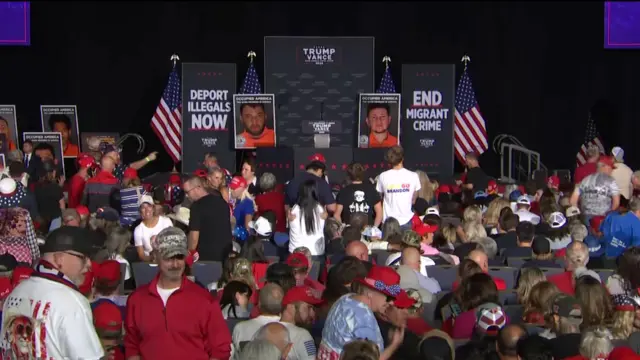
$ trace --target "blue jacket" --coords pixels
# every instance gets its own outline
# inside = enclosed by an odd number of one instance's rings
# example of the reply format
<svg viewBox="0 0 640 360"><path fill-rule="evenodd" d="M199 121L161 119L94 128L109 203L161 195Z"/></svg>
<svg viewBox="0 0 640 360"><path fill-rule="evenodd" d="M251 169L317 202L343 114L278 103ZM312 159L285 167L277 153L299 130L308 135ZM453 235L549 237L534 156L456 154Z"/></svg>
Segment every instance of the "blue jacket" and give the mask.
<svg viewBox="0 0 640 360"><path fill-rule="evenodd" d="M640 219L634 214L630 212L623 215L615 214L616 213L608 215L603 222L601 226L601 230L603 233L603 241L606 247L605 253L607 257L618 257L627 248L633 246L640 246Z"/></svg>

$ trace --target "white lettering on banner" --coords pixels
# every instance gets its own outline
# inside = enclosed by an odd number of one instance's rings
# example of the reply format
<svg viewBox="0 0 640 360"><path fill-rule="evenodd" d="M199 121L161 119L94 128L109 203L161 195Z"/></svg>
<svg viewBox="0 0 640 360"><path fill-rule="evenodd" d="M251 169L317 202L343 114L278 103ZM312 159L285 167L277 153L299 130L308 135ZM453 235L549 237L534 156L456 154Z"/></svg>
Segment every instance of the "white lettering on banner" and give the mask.
<svg viewBox="0 0 640 360"><path fill-rule="evenodd" d="M187 112L191 114L191 125L190 130L213 130L215 131L227 129L227 122L229 114L232 110L232 105L229 97L228 90L196 89L189 91L189 100L187 104Z"/></svg>
<svg viewBox="0 0 640 360"><path fill-rule="evenodd" d="M325 63L331 63L335 61L333 57L336 52L336 48L329 48L322 46L316 46L318 47L306 48L302 49L305 59L304 59L306 63L313 63L317 65L321 65Z"/></svg>
<svg viewBox="0 0 640 360"><path fill-rule="evenodd" d="M413 127L414 131L442 131L442 120L448 119L450 109L442 108L443 94L437 90L429 90L427 91L417 90L413 92L412 105L406 111L405 118L409 120L415 120L413 123Z"/></svg>
<svg viewBox="0 0 640 360"><path fill-rule="evenodd" d="M322 134L329 133L331 128L334 123L335 122L314 122L312 124L315 133Z"/></svg>
<svg viewBox="0 0 640 360"><path fill-rule="evenodd" d="M420 146L424 148L430 148L434 146L435 144L435 139L420 139Z"/></svg>

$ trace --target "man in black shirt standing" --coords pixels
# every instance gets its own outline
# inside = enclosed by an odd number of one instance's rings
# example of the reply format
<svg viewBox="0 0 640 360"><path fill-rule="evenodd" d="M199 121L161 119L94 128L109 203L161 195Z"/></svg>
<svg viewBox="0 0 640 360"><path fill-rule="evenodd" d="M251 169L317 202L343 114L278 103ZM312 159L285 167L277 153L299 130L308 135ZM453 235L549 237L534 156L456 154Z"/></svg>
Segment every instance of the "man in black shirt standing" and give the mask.
<svg viewBox="0 0 640 360"><path fill-rule="evenodd" d="M380 196L373 185L369 182L363 183L365 176L365 169L363 165L359 163L351 163L347 169L347 171L351 184L341 189L337 196L337 203L336 210L334 217L343 223L348 224L353 213L363 213L367 215L368 219L368 224L378 228L382 221L382 205Z"/></svg>
<svg viewBox="0 0 640 360"><path fill-rule="evenodd" d="M488 185L490 179L489 178L484 171L480 168L479 164L478 155L474 153L468 153L465 157L466 166L467 166L466 180L463 186L465 188L473 191L474 193L478 191L484 191L487 189Z"/></svg>
<svg viewBox="0 0 640 360"><path fill-rule="evenodd" d="M188 243L190 252L197 251L200 259L207 261L223 261L230 250L232 246L231 226L229 205L221 196L214 194L209 194L205 188L201 178L193 176L183 184L183 190L186 196L193 202L190 208L190 214Z"/></svg>

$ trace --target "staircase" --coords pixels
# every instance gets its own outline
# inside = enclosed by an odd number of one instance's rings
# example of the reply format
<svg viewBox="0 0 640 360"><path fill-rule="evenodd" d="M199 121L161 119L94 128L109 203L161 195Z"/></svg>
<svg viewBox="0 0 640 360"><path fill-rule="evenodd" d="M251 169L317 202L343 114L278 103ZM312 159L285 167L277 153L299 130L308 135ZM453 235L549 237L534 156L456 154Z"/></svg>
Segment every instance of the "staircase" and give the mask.
<svg viewBox="0 0 640 360"><path fill-rule="evenodd" d="M539 153L529 149L519 140L515 136L507 134L500 134L494 138L492 145L494 152L500 156L500 181L506 183L520 183L532 179L534 171L539 170L543 170L547 173L547 167L541 162Z"/></svg>

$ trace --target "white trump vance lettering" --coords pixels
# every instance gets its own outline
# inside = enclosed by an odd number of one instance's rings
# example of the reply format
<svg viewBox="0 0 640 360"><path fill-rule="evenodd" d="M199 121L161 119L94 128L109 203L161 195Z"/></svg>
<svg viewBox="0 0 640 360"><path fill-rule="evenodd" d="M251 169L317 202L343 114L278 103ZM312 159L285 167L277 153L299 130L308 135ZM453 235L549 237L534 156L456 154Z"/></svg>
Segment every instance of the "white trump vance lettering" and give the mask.
<svg viewBox="0 0 640 360"><path fill-rule="evenodd" d="M229 99L229 90L192 89L189 94L189 100L187 104L187 112L191 113L191 130L223 130L227 128L227 122L229 114L232 109L232 105Z"/></svg>

